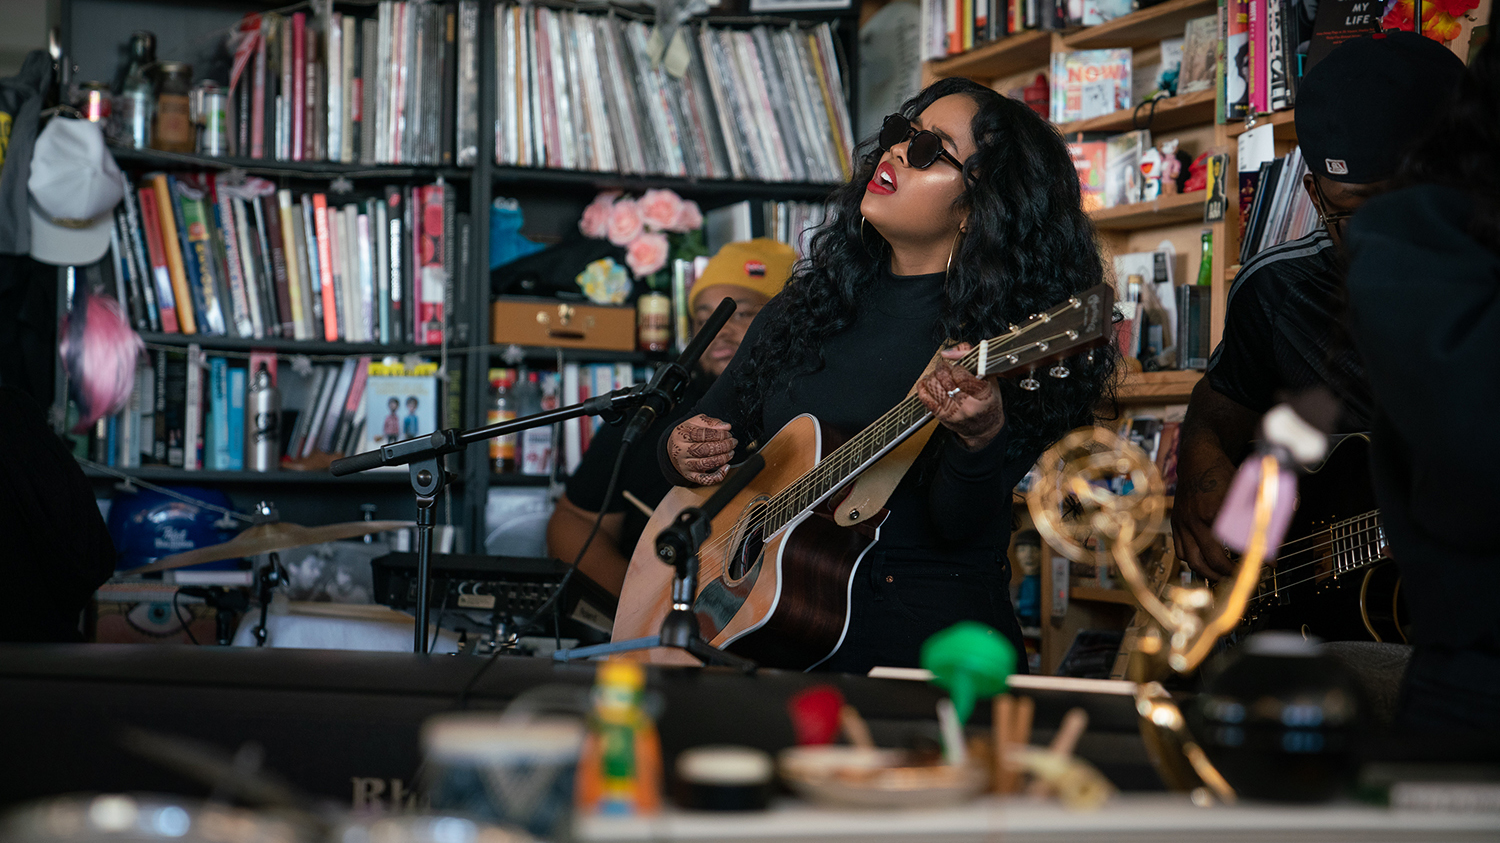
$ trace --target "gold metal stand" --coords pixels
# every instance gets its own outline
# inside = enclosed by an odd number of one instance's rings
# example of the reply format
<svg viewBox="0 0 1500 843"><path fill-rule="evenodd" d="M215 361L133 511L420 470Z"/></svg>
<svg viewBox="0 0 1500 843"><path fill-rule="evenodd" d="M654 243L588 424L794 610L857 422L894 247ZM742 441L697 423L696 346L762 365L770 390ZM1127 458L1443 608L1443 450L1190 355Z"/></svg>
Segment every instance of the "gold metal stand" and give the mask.
<svg viewBox="0 0 1500 843"><path fill-rule="evenodd" d="M1138 657L1131 661L1131 679L1138 683L1136 698L1143 737L1168 785L1186 791L1202 787L1225 802L1234 801L1234 792L1196 744L1177 705L1158 681L1170 672L1191 673L1206 659L1218 638L1236 627L1260 577L1267 550L1266 532L1276 503L1279 464L1273 455L1260 456L1261 480L1256 499L1253 534L1230 587L1217 602L1211 588L1168 585L1162 597L1151 588L1137 554L1151 543L1165 522L1165 494L1157 468L1142 450L1108 429L1096 427L1075 430L1041 456L1042 476L1026 496L1035 526L1049 545L1074 561L1088 562L1107 552L1117 565L1134 598L1152 620L1138 638ZM1131 486L1126 494L1114 494L1106 484L1123 476Z"/></svg>

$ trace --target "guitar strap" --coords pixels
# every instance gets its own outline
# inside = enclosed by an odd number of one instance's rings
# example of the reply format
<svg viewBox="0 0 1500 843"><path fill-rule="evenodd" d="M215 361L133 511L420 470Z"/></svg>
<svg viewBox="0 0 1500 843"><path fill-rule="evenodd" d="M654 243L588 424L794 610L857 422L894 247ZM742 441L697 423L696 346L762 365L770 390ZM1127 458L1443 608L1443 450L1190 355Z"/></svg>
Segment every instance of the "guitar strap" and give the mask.
<svg viewBox="0 0 1500 843"><path fill-rule="evenodd" d="M850 491L835 509L834 520L839 526L850 527L866 521L883 507L903 477L920 454L938 426L930 420L919 429L859 475L852 484ZM941 359L940 353L934 355L917 383L931 371ZM913 384L907 395L916 393L917 384ZM943 347L948 347L952 343L945 343Z"/></svg>

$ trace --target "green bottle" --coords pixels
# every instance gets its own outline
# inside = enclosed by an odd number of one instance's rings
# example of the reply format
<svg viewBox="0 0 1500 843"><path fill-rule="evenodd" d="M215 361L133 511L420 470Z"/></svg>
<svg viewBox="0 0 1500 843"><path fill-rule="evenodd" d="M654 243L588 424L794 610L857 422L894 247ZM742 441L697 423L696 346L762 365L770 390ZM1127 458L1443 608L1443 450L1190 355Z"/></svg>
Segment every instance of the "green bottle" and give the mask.
<svg viewBox="0 0 1500 843"><path fill-rule="evenodd" d="M1212 286L1212 241L1213 237L1211 228L1204 228L1201 234L1201 254L1200 265L1197 282L1198 286Z"/></svg>

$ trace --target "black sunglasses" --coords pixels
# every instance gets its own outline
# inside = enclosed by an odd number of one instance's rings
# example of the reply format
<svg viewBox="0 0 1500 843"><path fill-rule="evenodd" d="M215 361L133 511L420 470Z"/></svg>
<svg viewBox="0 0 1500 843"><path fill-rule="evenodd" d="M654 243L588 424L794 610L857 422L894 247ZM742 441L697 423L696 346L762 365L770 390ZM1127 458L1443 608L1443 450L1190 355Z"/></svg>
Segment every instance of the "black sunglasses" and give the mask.
<svg viewBox="0 0 1500 843"><path fill-rule="evenodd" d="M910 140L907 153L907 164L917 169L927 169L940 158L947 160L962 172L964 168L962 163L944 149L941 138L931 131L914 129L909 119L901 114L893 114L885 118L878 140L879 149L886 151L903 142Z"/></svg>

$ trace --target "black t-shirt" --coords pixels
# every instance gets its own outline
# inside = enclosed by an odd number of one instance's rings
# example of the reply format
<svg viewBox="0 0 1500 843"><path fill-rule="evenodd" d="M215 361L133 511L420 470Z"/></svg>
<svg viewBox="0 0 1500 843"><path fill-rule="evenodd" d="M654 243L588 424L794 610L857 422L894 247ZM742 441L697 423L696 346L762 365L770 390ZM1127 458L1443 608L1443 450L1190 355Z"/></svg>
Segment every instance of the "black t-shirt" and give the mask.
<svg viewBox="0 0 1500 843"><path fill-rule="evenodd" d="M886 503L890 515L880 527L879 540L859 565L853 591L853 616L844 646L822 668L861 673L874 665L916 665L922 640L961 619L979 620L998 628L1020 648L1019 630L1009 598L1009 566L1006 554L1011 523L1011 491L1035 461L1037 453L1006 461L1007 434L1004 430L986 447L970 453L941 429ZM796 374L765 399L760 424L764 442L798 414L808 413L844 437L855 435L905 397L941 344L939 322L945 274L899 277L883 272L863 291L854 325L824 342L822 369ZM734 361L693 411L729 422L743 450L750 438L735 395L737 380L766 320L779 312L780 302L774 298L751 325ZM660 446L663 472L683 484Z"/></svg>
<svg viewBox="0 0 1500 843"><path fill-rule="evenodd" d="M1321 230L1262 252L1241 269L1228 294L1223 339L1210 358L1206 374L1213 389L1252 410L1263 414L1277 404L1283 392L1294 393L1315 386L1328 386L1343 403L1344 410L1338 423L1341 433L1368 430L1372 402L1359 356L1339 327L1342 317L1342 268L1334 242Z"/></svg>
<svg viewBox="0 0 1500 843"><path fill-rule="evenodd" d="M613 498L605 505L603 497L620 448L625 424L601 425L595 432L588 449L566 485L565 493L568 500L582 509L592 512L624 513L624 519L618 547L629 559L650 517L623 497L626 491L648 506L655 507L672 487L661 473L653 447L658 440L686 417L695 403L705 394L707 378L699 374L690 381L676 411L652 424L627 456Z"/></svg>

